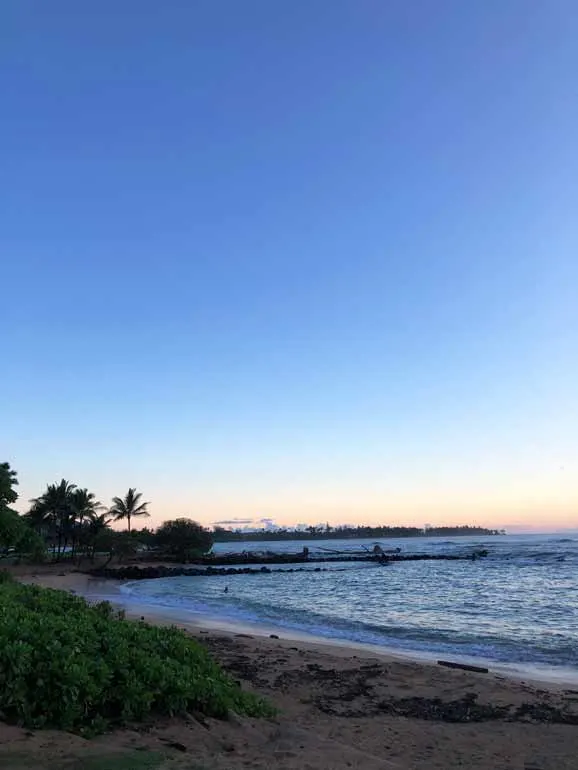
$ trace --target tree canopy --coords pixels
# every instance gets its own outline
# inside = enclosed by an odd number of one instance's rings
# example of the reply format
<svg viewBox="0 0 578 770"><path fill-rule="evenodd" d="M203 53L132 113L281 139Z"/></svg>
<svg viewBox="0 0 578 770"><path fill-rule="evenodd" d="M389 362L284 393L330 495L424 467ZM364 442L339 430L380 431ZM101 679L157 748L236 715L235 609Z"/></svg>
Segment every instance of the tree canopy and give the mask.
<svg viewBox="0 0 578 770"><path fill-rule="evenodd" d="M131 530L131 519L137 517L149 517L148 506L149 502L141 502L142 497L142 493L137 493L136 488L130 488L124 498L116 497L113 498L113 504L109 512L116 521L126 520L129 534Z"/></svg>
<svg viewBox="0 0 578 770"><path fill-rule="evenodd" d="M0 507L9 505L17 501L18 495L14 487L18 485L16 470L11 469L9 462L0 463Z"/></svg>
<svg viewBox="0 0 578 770"><path fill-rule="evenodd" d="M239 530L232 531L217 527L211 530L188 518L166 521L156 529L145 528L134 530L131 526L134 518L149 517L148 502L143 502L142 493L131 487L123 497L114 497L108 510L91 491L66 479L48 485L39 497L32 499L29 511L22 516L8 506L17 501L17 474L6 461L0 465L0 556L15 552L22 555L36 554L35 559L47 552L57 560L64 558L78 560L88 558L92 561L98 556L104 559L121 561L139 557L189 562L211 551L214 542L286 540L312 540L330 538L385 538L431 536L496 535L500 532L475 526L442 527L360 526L311 526L303 530L291 529L262 530L250 532ZM122 531L112 529L110 522L125 522L128 527Z"/></svg>
<svg viewBox="0 0 578 770"><path fill-rule="evenodd" d="M32 499L29 512L21 517L14 511L0 520L0 546L15 541L14 528L25 526L27 532L45 544L56 560L64 558L81 559L86 557L93 561L97 554L108 560L116 558L119 562L134 557L140 552L150 550L164 553L166 557L186 561L210 551L213 541L211 532L189 518L166 522L157 529L131 530L131 520L149 516L148 503L142 501L142 493L131 487L124 497L114 497L108 510L97 499L94 493L63 478L60 482L49 484L39 497ZM14 500L13 485L17 483L15 474L6 463L1 466L2 499ZM127 521L127 530L115 532L109 524L113 522Z"/></svg>
<svg viewBox="0 0 578 770"><path fill-rule="evenodd" d="M0 551L6 553L11 550L24 554L33 556L37 559L41 558L44 550L44 544L41 538L31 529L20 515L8 506L17 501L18 495L14 487L18 485L17 474L6 461L0 465Z"/></svg>
<svg viewBox="0 0 578 770"><path fill-rule="evenodd" d="M199 523L187 518L180 518L175 520L167 521L160 525L155 534L155 543L158 548L177 560L185 562L205 554L211 550L213 542L213 536L211 531L203 527Z"/></svg>

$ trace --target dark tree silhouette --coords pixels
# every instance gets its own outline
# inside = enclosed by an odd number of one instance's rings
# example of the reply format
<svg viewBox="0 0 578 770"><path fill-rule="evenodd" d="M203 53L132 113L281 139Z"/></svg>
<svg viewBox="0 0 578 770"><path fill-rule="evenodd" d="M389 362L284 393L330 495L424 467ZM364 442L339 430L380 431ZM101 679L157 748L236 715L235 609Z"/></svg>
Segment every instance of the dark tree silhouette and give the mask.
<svg viewBox="0 0 578 770"><path fill-rule="evenodd" d="M74 538L74 526L76 517L74 503L74 493L77 486L63 479L58 484L49 484L43 495L38 498L31 500L32 506L26 518L32 525L48 542L52 541L55 546L57 559L65 552L69 542Z"/></svg>
<svg viewBox="0 0 578 770"><path fill-rule="evenodd" d="M137 493L136 488L130 488L124 498L116 497L113 498L113 505L109 511L110 515L117 521L127 520L127 527L129 534L131 530L131 520L135 517L149 517L148 507L149 503L145 501L141 503L142 493Z"/></svg>
<svg viewBox="0 0 578 770"><path fill-rule="evenodd" d="M18 495L14 488L18 484L16 471L11 468L9 462L0 463L0 506L4 506L16 502Z"/></svg>
<svg viewBox="0 0 578 770"><path fill-rule="evenodd" d="M213 542L212 532L196 522L186 518L178 519L164 522L157 530L155 536L156 545L163 552L180 561L186 562L205 554L211 550Z"/></svg>

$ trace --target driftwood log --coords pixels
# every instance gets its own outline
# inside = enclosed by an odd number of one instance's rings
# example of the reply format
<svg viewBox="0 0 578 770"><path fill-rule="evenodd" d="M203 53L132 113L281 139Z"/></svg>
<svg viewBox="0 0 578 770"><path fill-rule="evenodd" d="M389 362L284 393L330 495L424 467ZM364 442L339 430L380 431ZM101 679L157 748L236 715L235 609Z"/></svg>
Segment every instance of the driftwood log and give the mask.
<svg viewBox="0 0 578 770"><path fill-rule="evenodd" d="M479 673L489 673L489 668L449 661L437 660L438 665L454 669L458 669L468 671Z"/></svg>

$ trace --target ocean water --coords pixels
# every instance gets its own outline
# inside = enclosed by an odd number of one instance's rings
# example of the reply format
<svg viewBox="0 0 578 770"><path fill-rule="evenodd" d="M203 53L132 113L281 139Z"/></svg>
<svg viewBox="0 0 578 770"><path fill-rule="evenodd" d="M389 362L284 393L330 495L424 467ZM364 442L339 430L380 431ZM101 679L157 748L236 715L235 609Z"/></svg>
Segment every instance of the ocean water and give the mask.
<svg viewBox="0 0 578 770"><path fill-rule="evenodd" d="M578 671L578 535L530 535L444 539L436 538L380 540L383 548L401 548L402 553L449 553L464 554L486 547L490 553L487 559L476 561L433 561L397 563L386 566L346 562L313 565L304 572L208 577L183 577L131 582L120 587L124 602L165 608L184 620L201 615L229 622L252 623L344 641L369 644L410 654L445 656L466 660L477 659L499 663ZM299 551L306 544L312 552L318 549L359 549L362 544L371 547L375 541L362 540L222 544L215 549L221 552L249 550ZM327 571L316 572L314 567L325 567Z"/></svg>

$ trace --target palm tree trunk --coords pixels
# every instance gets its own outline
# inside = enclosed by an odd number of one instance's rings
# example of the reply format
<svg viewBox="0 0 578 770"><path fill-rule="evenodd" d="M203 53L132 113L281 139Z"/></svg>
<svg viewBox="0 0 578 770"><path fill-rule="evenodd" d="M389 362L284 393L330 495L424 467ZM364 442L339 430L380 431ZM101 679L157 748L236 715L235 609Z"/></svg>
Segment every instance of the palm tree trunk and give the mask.
<svg viewBox="0 0 578 770"><path fill-rule="evenodd" d="M77 545L80 551L80 534L82 530L83 514L80 514L78 523L75 525L73 522L72 547L72 557L73 562L77 554Z"/></svg>
<svg viewBox="0 0 578 770"><path fill-rule="evenodd" d="M130 535L131 529L131 518L130 514L127 515L128 528L128 532Z"/></svg>

